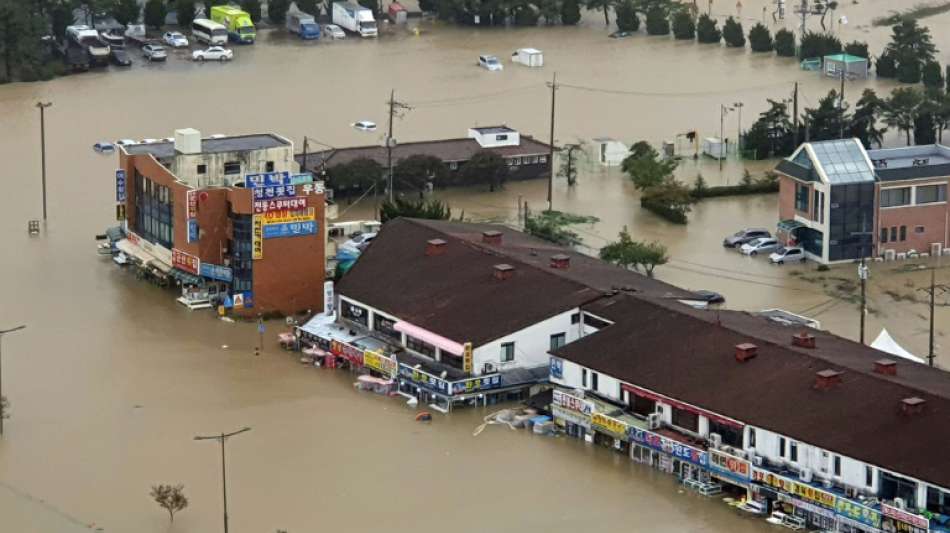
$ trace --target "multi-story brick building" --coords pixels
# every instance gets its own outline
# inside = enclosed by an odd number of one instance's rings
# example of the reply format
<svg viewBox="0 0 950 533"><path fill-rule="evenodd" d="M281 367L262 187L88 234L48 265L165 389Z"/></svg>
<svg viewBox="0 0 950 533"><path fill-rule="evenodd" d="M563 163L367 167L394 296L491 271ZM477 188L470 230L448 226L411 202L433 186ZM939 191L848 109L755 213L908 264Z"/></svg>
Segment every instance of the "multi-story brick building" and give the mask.
<svg viewBox="0 0 950 533"><path fill-rule="evenodd" d="M276 134L259 134L202 139L198 130L177 130L174 141L156 142L120 146L117 174L117 214L127 237L115 246L153 276L176 281L182 288L181 302L193 307L218 303L231 304L238 315L287 314L322 308L325 261L325 203L323 185L308 174L294 174L293 143Z"/></svg>

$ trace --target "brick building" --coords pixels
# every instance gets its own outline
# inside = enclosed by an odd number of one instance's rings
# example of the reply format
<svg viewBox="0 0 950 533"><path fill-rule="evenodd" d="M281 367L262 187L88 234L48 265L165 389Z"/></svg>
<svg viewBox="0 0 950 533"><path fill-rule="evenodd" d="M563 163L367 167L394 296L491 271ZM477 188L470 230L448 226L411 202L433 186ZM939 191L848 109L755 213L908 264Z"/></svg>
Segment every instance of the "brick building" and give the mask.
<svg viewBox="0 0 950 533"><path fill-rule="evenodd" d="M182 287L181 302L190 307L206 307L219 302L232 305L236 315L287 314L322 308L325 265L325 202L322 182L314 182L311 175L293 173L293 143L273 133L202 139L198 130L177 130L174 141L121 146L117 174L117 215L127 236L115 246L147 273L171 281Z"/></svg>

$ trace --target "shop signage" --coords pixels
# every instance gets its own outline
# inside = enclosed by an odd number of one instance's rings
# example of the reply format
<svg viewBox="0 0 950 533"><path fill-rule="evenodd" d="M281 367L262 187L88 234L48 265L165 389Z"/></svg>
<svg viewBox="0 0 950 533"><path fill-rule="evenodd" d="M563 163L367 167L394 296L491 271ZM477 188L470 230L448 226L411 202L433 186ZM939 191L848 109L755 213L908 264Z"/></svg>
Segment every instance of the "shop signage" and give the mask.
<svg viewBox="0 0 950 533"><path fill-rule="evenodd" d="M291 237L313 235L317 232L317 222L312 220L311 221L286 223L266 224L262 224L262 233L263 239ZM259 217L262 215L256 215Z"/></svg>
<svg viewBox="0 0 950 533"><path fill-rule="evenodd" d="M296 196L295 185L280 185L278 186L273 186L257 187L253 188L253 196L255 200L268 200L272 199L292 197Z"/></svg>
<svg viewBox="0 0 950 533"><path fill-rule="evenodd" d="M313 183L314 179L313 174L308 172L304 173L295 174L291 175L290 180L290 184L294 185L298 185L307 184Z"/></svg>
<svg viewBox="0 0 950 533"><path fill-rule="evenodd" d="M242 292L232 293L232 305L234 309L249 308L253 308L253 297L251 291L246 291Z"/></svg>
<svg viewBox="0 0 950 533"><path fill-rule="evenodd" d="M187 209L186 218L192 219L197 217L198 203L198 191L193 189L186 190L186 205Z"/></svg>
<svg viewBox="0 0 950 533"><path fill-rule="evenodd" d="M463 345L463 371L467 373L471 373L473 368L473 348L472 343L468 342Z"/></svg>
<svg viewBox="0 0 950 533"><path fill-rule="evenodd" d="M677 441L644 429L633 427L629 428L629 438L631 442L635 442L650 448L667 453L680 460L705 467L709 464L708 454L703 451L684 444Z"/></svg>
<svg viewBox="0 0 950 533"><path fill-rule="evenodd" d="M447 382L428 373L414 368L401 362L399 365L399 376L405 378L418 385L431 390L442 393L447 395L449 390Z"/></svg>
<svg viewBox="0 0 950 533"><path fill-rule="evenodd" d="M594 404L587 400L581 399L556 389L551 392L553 392L552 401L554 405L558 406L564 409L578 413L586 417L590 418L594 411Z"/></svg>
<svg viewBox="0 0 950 533"><path fill-rule="evenodd" d="M334 340L335 341L331 341L330 350L334 355L343 357L355 365L359 366L363 366L363 350L342 342Z"/></svg>
<svg viewBox="0 0 950 533"><path fill-rule="evenodd" d="M197 242L199 239L199 227L196 219L187 219L187 243Z"/></svg>
<svg viewBox="0 0 950 533"><path fill-rule="evenodd" d="M231 283L233 275L231 267L217 265L205 262L200 262L200 274L204 277L211 279Z"/></svg>
<svg viewBox="0 0 950 533"><path fill-rule="evenodd" d="M252 258L255 260L260 260L263 256L262 250L263 230L263 221L261 215L253 215L252 242Z"/></svg>
<svg viewBox="0 0 950 533"><path fill-rule="evenodd" d="M727 479L738 480L744 483L748 483L751 477L751 464L749 461L735 457L718 450L709 450L709 468L717 475L726 477Z"/></svg>
<svg viewBox="0 0 950 533"><path fill-rule="evenodd" d="M824 508L818 505L804 501L786 494L779 494L779 500L790 504L795 507L799 508L808 512L822 516L831 519L835 519L835 514L832 510Z"/></svg>
<svg viewBox="0 0 950 533"><path fill-rule="evenodd" d="M451 382L450 385L451 395L464 394L498 388L501 386L501 377L498 373L492 375L466 379L461 381Z"/></svg>
<svg viewBox="0 0 950 533"><path fill-rule="evenodd" d="M268 211L261 215L264 219L265 224L298 222L311 221L315 220L315 208L309 207L310 208L292 210L288 209Z"/></svg>
<svg viewBox="0 0 950 533"><path fill-rule="evenodd" d="M916 533L919 531L928 531L930 523L928 518L898 508L887 504L882 503L881 506L885 522L889 522L894 526L894 530L898 532Z"/></svg>
<svg viewBox="0 0 950 533"><path fill-rule="evenodd" d="M394 378L398 372L398 365L395 360L380 353L369 350L363 351L363 365L368 368L375 370L383 374Z"/></svg>
<svg viewBox="0 0 950 533"><path fill-rule="evenodd" d="M245 187L249 188L274 187L288 185L292 184L291 178L289 172L285 171L279 172L269 172L245 175Z"/></svg>
<svg viewBox="0 0 950 533"><path fill-rule="evenodd" d="M126 190L127 178L126 171L122 169L118 169L115 174L116 200L117 203L124 203L127 199L127 188Z"/></svg>
<svg viewBox="0 0 950 533"><path fill-rule="evenodd" d="M849 500L844 498L838 497L836 501L835 510L839 516L864 525L879 528L881 527L881 513L864 505Z"/></svg>
<svg viewBox="0 0 950 533"><path fill-rule="evenodd" d="M303 197L295 197L293 198L286 198L267 200L254 200L253 205L255 214L265 213L274 210L286 210L303 209L307 207L307 199Z"/></svg>
<svg viewBox="0 0 950 533"><path fill-rule="evenodd" d="M123 203L116 203L116 221L122 221L126 219L126 205Z"/></svg>
<svg viewBox="0 0 950 533"><path fill-rule="evenodd" d="M753 468L752 473L752 480L795 496L807 502L814 503L822 507L830 509L835 509L836 501L836 496L832 493L826 491L798 481L758 468Z"/></svg>
<svg viewBox="0 0 950 533"><path fill-rule="evenodd" d="M591 423L594 428L604 433L606 433L619 439L628 440L627 431L628 427L626 423L620 420L601 413L594 413L591 419Z"/></svg>
<svg viewBox="0 0 950 533"><path fill-rule="evenodd" d="M591 420L590 416L586 416L574 411L555 404L551 407L555 420L562 420L583 427L588 430L591 428Z"/></svg>
<svg viewBox="0 0 950 533"><path fill-rule="evenodd" d="M334 283L332 280L324 282L324 293L323 297L324 309L324 314L328 316L334 315L335 308L334 305Z"/></svg>
<svg viewBox="0 0 950 533"><path fill-rule="evenodd" d="M175 247L172 251L172 266L181 270L197 275L200 273L200 261L198 257L178 249Z"/></svg>
<svg viewBox="0 0 950 533"><path fill-rule="evenodd" d="M563 360L559 358L551 356L550 361L550 377L557 379L563 379Z"/></svg>
<svg viewBox="0 0 950 533"><path fill-rule="evenodd" d="M301 191L304 195L319 194L324 194L324 186L322 182L318 182L316 183L306 183L301 186Z"/></svg>

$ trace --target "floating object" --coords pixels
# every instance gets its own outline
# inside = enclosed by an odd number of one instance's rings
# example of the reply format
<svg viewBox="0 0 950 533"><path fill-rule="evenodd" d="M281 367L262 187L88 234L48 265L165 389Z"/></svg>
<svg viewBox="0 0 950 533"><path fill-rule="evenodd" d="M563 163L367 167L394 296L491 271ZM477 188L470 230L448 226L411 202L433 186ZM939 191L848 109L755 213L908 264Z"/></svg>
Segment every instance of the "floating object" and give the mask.
<svg viewBox="0 0 950 533"><path fill-rule="evenodd" d="M432 415L428 412L424 411L416 415L415 420L418 422L430 422L432 419Z"/></svg>
<svg viewBox="0 0 950 533"><path fill-rule="evenodd" d="M93 149L96 153L105 154L109 154L115 152L115 144L108 142L101 142L94 144Z"/></svg>
<svg viewBox="0 0 950 533"><path fill-rule="evenodd" d="M128 264L129 260L128 256L124 252L120 252L113 256L113 261L117 264L121 266Z"/></svg>
<svg viewBox="0 0 950 533"><path fill-rule="evenodd" d="M225 344L221 346L221 348L226 350L227 348L228 350L229 346Z"/></svg>
<svg viewBox="0 0 950 533"><path fill-rule="evenodd" d="M28 231L29 235L34 236L40 234L40 225L38 220L29 220L28 223Z"/></svg>
<svg viewBox="0 0 950 533"><path fill-rule="evenodd" d="M220 319L221 320L225 322L232 323L236 322L231 317L225 316L221 316Z"/></svg>
<svg viewBox="0 0 950 533"><path fill-rule="evenodd" d="M418 400L416 397L412 397L407 400L407 405L411 406L415 406L418 404Z"/></svg>

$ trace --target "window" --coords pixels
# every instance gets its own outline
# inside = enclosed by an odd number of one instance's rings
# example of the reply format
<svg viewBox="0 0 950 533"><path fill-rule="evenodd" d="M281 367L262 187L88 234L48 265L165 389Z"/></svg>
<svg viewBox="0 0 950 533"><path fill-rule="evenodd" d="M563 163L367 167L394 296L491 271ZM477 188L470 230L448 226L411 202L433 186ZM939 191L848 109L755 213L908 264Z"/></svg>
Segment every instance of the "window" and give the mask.
<svg viewBox="0 0 950 533"><path fill-rule="evenodd" d="M509 362L514 361L515 355L515 342L507 342L501 344L501 362Z"/></svg>
<svg viewBox="0 0 950 533"><path fill-rule="evenodd" d="M893 207L910 205L911 191L911 187L903 187L901 188L882 189L881 192L880 207Z"/></svg>
<svg viewBox="0 0 950 533"><path fill-rule="evenodd" d="M159 184L144 176L136 170L135 175L136 186L134 191L135 213L135 220L131 221L133 228L146 240L169 248L173 247L173 201L168 187Z"/></svg>
<svg viewBox="0 0 950 533"><path fill-rule="evenodd" d="M789 457L792 462L798 462L798 449L797 442L791 441L789 444Z"/></svg>
<svg viewBox="0 0 950 533"><path fill-rule="evenodd" d="M836 455L833 459L833 472L835 476L841 476L841 457Z"/></svg>
<svg viewBox="0 0 950 533"><path fill-rule="evenodd" d="M927 487L927 502L926 507L928 511L945 515L950 515L950 494L942 491L934 487Z"/></svg>
<svg viewBox="0 0 950 533"><path fill-rule="evenodd" d="M887 243L888 241L888 229L886 228L881 228L880 233L880 242L883 243Z"/></svg>
<svg viewBox="0 0 950 533"><path fill-rule="evenodd" d="M597 391L599 386L599 374L596 372L591 372L591 389L595 391Z"/></svg>
<svg viewBox="0 0 950 533"><path fill-rule="evenodd" d="M578 312L571 315L571 324L574 325L578 324L580 321L580 312Z"/></svg>
<svg viewBox="0 0 950 533"><path fill-rule="evenodd" d="M742 447L742 434L740 429L733 425L724 424L710 418L708 431L711 433L715 433L721 436L723 444L740 448Z"/></svg>
<svg viewBox="0 0 950 533"><path fill-rule="evenodd" d="M541 155L543 156L539 156L539 162L542 164L547 163L547 156L545 155Z"/></svg>
<svg viewBox="0 0 950 533"><path fill-rule="evenodd" d="M795 208L798 211L807 212L809 208L809 188L805 185L796 183Z"/></svg>
<svg viewBox="0 0 950 533"><path fill-rule="evenodd" d="M496 136L496 141L507 141L508 139L508 135L506 134L499 134L497 135Z"/></svg>
<svg viewBox="0 0 950 533"><path fill-rule="evenodd" d="M750 427L749 430L749 447L755 447L756 445L756 434L755 429Z"/></svg>
<svg viewBox="0 0 950 533"><path fill-rule="evenodd" d="M588 375L587 369L582 369L582 387L586 389L588 381L587 377Z"/></svg>
<svg viewBox="0 0 950 533"><path fill-rule="evenodd" d="M558 349L566 344L566 333L558 333L550 336L550 350L553 351Z"/></svg>
<svg viewBox="0 0 950 533"><path fill-rule="evenodd" d="M947 199L947 185L944 184L940 185L934 185L918 186L916 189L916 204L921 204L939 202L945 202Z"/></svg>
<svg viewBox="0 0 950 533"><path fill-rule="evenodd" d="M233 175L241 173L241 164L238 160L224 163L224 175Z"/></svg>
<svg viewBox="0 0 950 533"><path fill-rule="evenodd" d="M419 339L406 335L406 346L408 349L425 356L431 357L435 357L435 347Z"/></svg>
<svg viewBox="0 0 950 533"><path fill-rule="evenodd" d="M915 226L914 231L917 234L921 234L925 233L925 227L923 226Z"/></svg>
<svg viewBox="0 0 950 533"><path fill-rule="evenodd" d="M207 173L207 165L205 164L198 164L196 169L196 173L200 175L203 175Z"/></svg>
<svg viewBox="0 0 950 533"><path fill-rule="evenodd" d="M648 416L656 411L656 404L655 400L638 395L634 395L634 399L632 408L634 413L644 416Z"/></svg>
<svg viewBox="0 0 950 533"><path fill-rule="evenodd" d="M900 239L898 239L902 242L906 240L907 230L906 232L907 228L906 226L900 226Z"/></svg>
<svg viewBox="0 0 950 533"><path fill-rule="evenodd" d="M890 228L890 241L892 242L896 242L897 240L897 227L895 226Z"/></svg>
<svg viewBox="0 0 950 533"><path fill-rule="evenodd" d="M674 407L672 415L672 423L676 426L694 432L698 431L698 420L699 418L697 414L692 412Z"/></svg>
<svg viewBox="0 0 950 533"><path fill-rule="evenodd" d="M395 330L394 326L396 321L377 314L374 317L374 329L378 332L392 339L401 340L401 333Z"/></svg>
<svg viewBox="0 0 950 533"><path fill-rule="evenodd" d="M453 161L449 163L449 169L452 170L457 170L458 168L458 162L454 161Z"/></svg>
<svg viewBox="0 0 950 533"><path fill-rule="evenodd" d="M342 315L343 317L353 322L366 326L368 325L368 311L362 307L355 305L348 301L341 301Z"/></svg>
<svg viewBox="0 0 950 533"><path fill-rule="evenodd" d="M873 471L872 467L866 465L865 470L865 483L867 487L873 487Z"/></svg>
<svg viewBox="0 0 950 533"><path fill-rule="evenodd" d="M786 441L784 437L780 437L779 440L779 456L783 458L785 457Z"/></svg>
<svg viewBox="0 0 950 533"><path fill-rule="evenodd" d="M604 328L610 325L610 323L606 321L599 319L588 314L584 314L584 324L592 327L599 330Z"/></svg>
<svg viewBox="0 0 950 533"><path fill-rule="evenodd" d="M274 162L272 161L267 161L265 164L265 172L274 172Z"/></svg>

